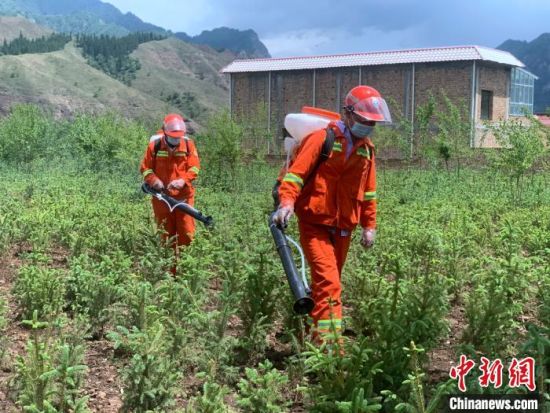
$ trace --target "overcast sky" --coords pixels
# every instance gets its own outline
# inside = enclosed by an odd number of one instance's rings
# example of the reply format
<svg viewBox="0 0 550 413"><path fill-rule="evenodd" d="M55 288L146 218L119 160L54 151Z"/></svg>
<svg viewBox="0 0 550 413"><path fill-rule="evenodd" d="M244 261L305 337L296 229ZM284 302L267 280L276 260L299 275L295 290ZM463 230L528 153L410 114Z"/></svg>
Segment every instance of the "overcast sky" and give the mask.
<svg viewBox="0 0 550 413"><path fill-rule="evenodd" d="M203 30L226 26L238 29L254 29L274 57L357 52L406 48L472 44L495 47L507 39L530 40L545 32L550 32L550 0L351 0L341 2L325 0L308 1L292 0L134 0L103 0L114 5L124 12L132 12L143 20L174 31L183 31L195 36Z"/></svg>

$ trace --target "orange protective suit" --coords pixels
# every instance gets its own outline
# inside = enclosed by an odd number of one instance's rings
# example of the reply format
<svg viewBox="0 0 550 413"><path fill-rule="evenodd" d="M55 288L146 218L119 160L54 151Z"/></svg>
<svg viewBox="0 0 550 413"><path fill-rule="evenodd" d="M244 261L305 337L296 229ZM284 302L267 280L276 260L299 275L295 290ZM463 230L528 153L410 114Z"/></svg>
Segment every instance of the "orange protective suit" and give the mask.
<svg viewBox="0 0 550 413"><path fill-rule="evenodd" d="M157 178L161 180L166 188L174 180L181 179L185 180L185 185L181 190L173 189L166 190L167 194L175 199L182 200L193 206L195 190L192 183L200 171L200 162L196 147L193 141L186 137L182 138L179 146L172 150L168 146L163 135L160 137L161 143L155 156L155 141L150 142L148 146L140 168L144 181L151 186ZM195 223L192 217L178 210L171 212L165 203L154 198L152 200L154 214L158 225L162 225L166 231L165 238L176 236L174 247L191 244L195 230Z"/></svg>
<svg viewBox="0 0 550 413"><path fill-rule="evenodd" d="M330 331L332 322L337 331L341 329L342 312L341 293L341 274L350 244L352 230L359 224L364 228L374 229L376 225L376 180L374 147L369 138L357 140L350 152L347 140L340 128L334 122L329 125L335 133L335 141L330 157L316 169L326 134L326 130L320 130L306 137L297 152L295 158L283 179L279 188L280 206L293 205L299 221L300 240L311 269L312 283L312 297L316 304L310 315L315 329L314 335L321 335Z"/></svg>

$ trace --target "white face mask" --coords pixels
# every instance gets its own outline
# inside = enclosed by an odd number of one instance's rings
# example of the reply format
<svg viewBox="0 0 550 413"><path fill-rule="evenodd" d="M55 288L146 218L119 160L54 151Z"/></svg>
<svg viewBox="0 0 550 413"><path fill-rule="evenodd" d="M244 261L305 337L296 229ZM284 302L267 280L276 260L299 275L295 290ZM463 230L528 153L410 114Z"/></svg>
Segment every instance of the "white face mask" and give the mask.
<svg viewBox="0 0 550 413"><path fill-rule="evenodd" d="M169 145L173 147L175 147L179 146L181 138L177 137L174 137L166 136L166 140Z"/></svg>

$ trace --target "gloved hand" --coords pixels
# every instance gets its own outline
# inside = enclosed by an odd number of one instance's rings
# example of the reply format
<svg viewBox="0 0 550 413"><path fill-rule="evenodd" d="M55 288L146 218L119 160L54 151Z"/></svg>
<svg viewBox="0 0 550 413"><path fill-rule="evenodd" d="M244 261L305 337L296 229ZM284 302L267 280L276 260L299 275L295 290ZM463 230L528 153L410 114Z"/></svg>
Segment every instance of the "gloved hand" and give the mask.
<svg viewBox="0 0 550 413"><path fill-rule="evenodd" d="M152 188L158 191L162 191L165 188L163 183L159 178L155 178L151 185Z"/></svg>
<svg viewBox="0 0 550 413"><path fill-rule="evenodd" d="M366 248L370 248L374 245L376 236L376 229L371 229L363 228L361 238L361 245Z"/></svg>
<svg viewBox="0 0 550 413"><path fill-rule="evenodd" d="M293 205L281 205L277 210L274 215L273 218L274 222L280 226L285 227L287 226L289 220L294 213L294 209Z"/></svg>
<svg viewBox="0 0 550 413"><path fill-rule="evenodd" d="M183 188L186 184L185 180L183 179L178 179L171 181L168 186L167 189L172 189L179 190Z"/></svg>

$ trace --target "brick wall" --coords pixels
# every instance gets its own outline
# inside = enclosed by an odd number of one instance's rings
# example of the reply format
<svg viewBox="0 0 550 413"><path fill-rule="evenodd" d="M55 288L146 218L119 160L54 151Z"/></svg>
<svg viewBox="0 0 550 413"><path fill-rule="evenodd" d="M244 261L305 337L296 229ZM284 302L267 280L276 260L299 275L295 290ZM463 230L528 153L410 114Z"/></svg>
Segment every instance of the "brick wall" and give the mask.
<svg viewBox="0 0 550 413"><path fill-rule="evenodd" d="M317 69L314 76L312 70L271 72L271 127L280 130L286 113L297 112L305 105L314 105L313 82L315 77L315 106L335 111L340 111L345 95L349 89L359 84L360 69L362 82L378 89L387 100L394 119L399 119L402 115L410 119L412 102L412 64L397 65L325 69ZM466 113L470 114L472 62L444 62L442 63L427 63L415 65L414 103L416 108L426 103L431 93L438 100L439 106L443 108L441 97L442 90L455 104L464 105ZM233 74L233 113L239 117L249 116L255 112L261 103L267 106L268 92L268 73ZM477 82L476 119L480 119L481 90L493 90L493 119L507 118L508 109L508 93L509 69L477 63Z"/></svg>
<svg viewBox="0 0 550 413"><path fill-rule="evenodd" d="M408 90L410 87L410 82L409 78L411 69L411 65L391 65L386 66L362 67L362 82L377 89L386 100L393 118L397 119L407 115L407 101L410 97Z"/></svg>
<svg viewBox="0 0 550 413"><path fill-rule="evenodd" d="M294 71L272 72L271 109L272 128L279 131L283 125L284 117L287 113L300 112L302 106L307 105L311 106L313 101L313 75L312 71Z"/></svg>
<svg viewBox="0 0 550 413"><path fill-rule="evenodd" d="M443 104L440 97L442 92L456 104L464 104L469 114L471 98L471 94L472 62L448 62L444 63L437 63L415 64L415 107L423 105L428 101L430 94L436 98L439 104Z"/></svg>
<svg viewBox="0 0 550 413"><path fill-rule="evenodd" d="M340 111L337 102L337 97L338 93L337 88L337 71L333 69L325 69L321 70L316 70L316 92L315 103L316 107L323 108L334 111Z"/></svg>
<svg viewBox="0 0 550 413"><path fill-rule="evenodd" d="M487 90L493 92L492 114L491 119L496 121L506 119L508 115L508 91L510 75L510 70L505 68L481 66L479 67L476 110L476 120L480 120L481 110L481 90Z"/></svg>
<svg viewBox="0 0 550 413"><path fill-rule="evenodd" d="M268 73L240 73L232 75L232 109L234 116L238 119L243 119L247 117L253 116L257 113L260 106L267 104L268 90Z"/></svg>
<svg viewBox="0 0 550 413"><path fill-rule="evenodd" d="M476 133L474 139L474 146L479 147L490 148L501 147L497 144L492 132L485 127L484 122L494 123L503 120L508 119L509 105L508 94L509 96L510 69L501 67L490 66L485 64L478 64L477 77L476 104L475 116L476 124ZM481 120L481 102L482 90L492 91L493 97L489 121Z"/></svg>

